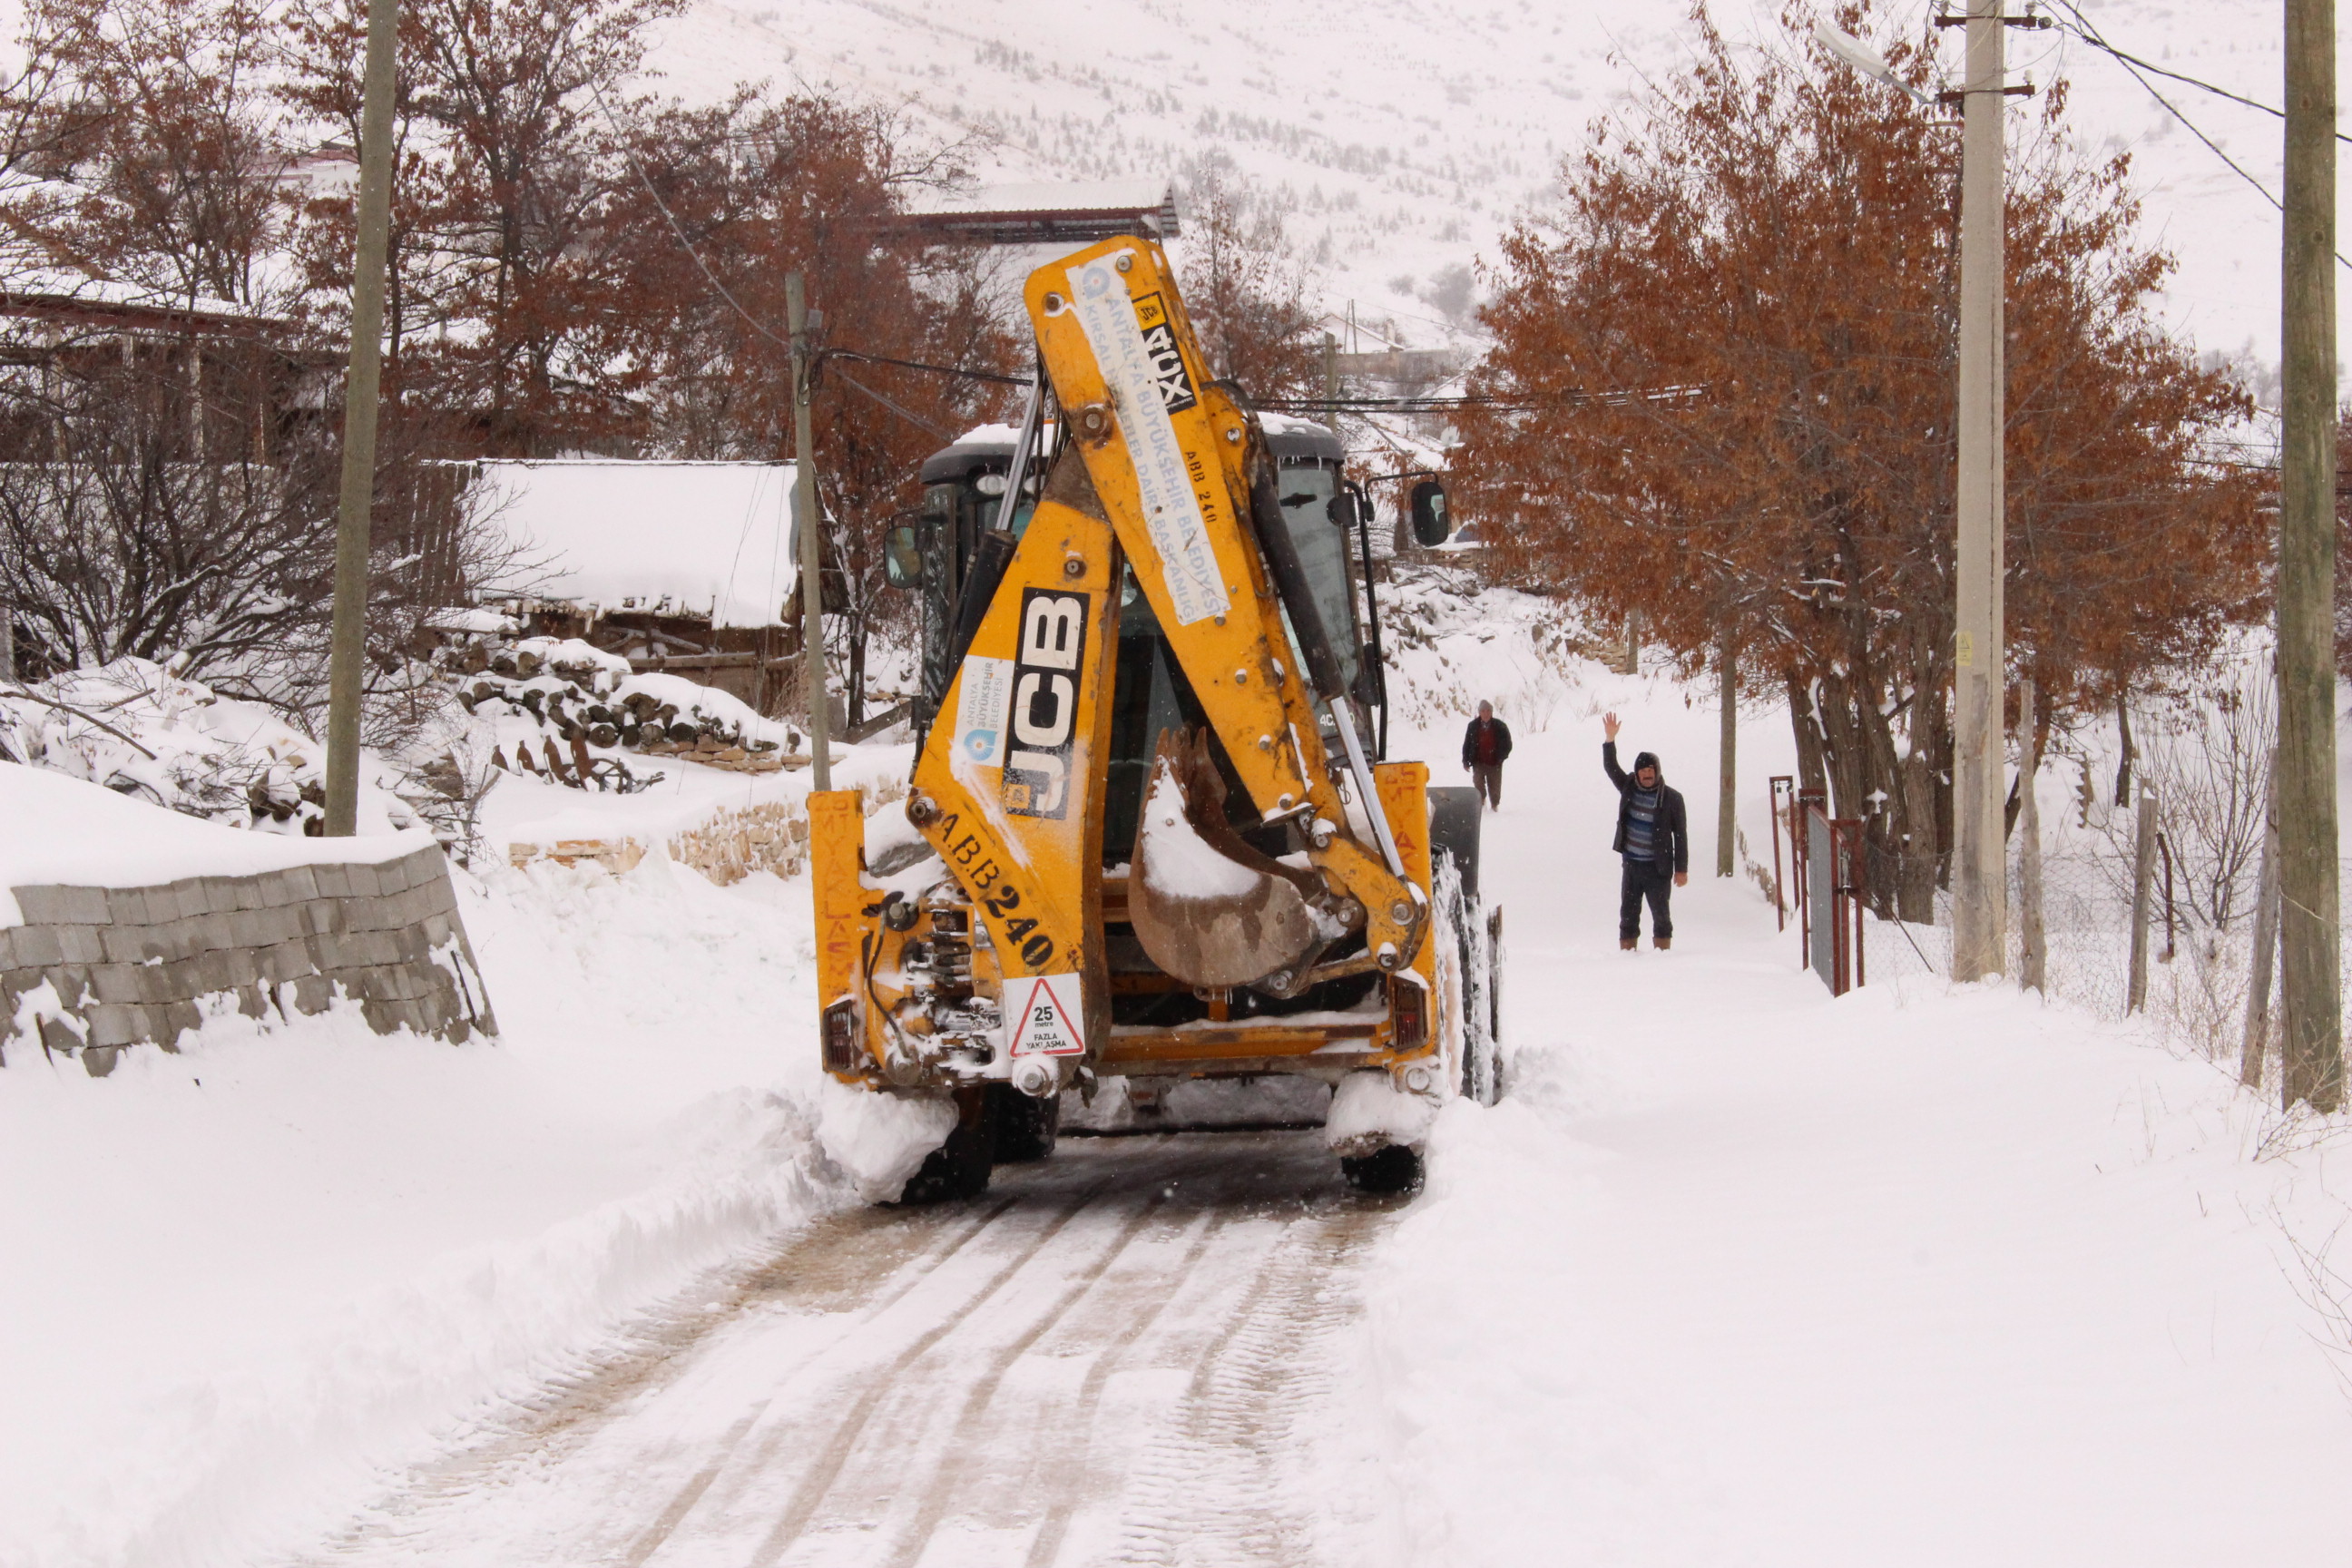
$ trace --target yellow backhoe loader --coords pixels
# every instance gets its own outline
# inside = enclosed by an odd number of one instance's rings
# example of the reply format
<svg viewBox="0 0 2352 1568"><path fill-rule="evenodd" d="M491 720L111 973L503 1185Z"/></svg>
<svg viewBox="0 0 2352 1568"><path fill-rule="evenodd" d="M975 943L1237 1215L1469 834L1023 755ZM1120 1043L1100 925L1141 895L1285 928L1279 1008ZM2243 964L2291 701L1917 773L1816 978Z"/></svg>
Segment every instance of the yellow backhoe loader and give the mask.
<svg viewBox="0 0 2352 1568"><path fill-rule="evenodd" d="M1089 1096L1113 1077L1150 1091L1190 1079L1294 1075L1332 1085L1326 1134L1355 1184L1391 1191L1418 1179L1418 1146L1444 1098L1495 1092L1495 924L1475 903L1477 804L1468 790L1429 790L1424 763L1374 761L1371 718L1385 703L1369 562L1369 504L1327 431L1251 409L1240 389L1209 380L1165 254L1151 238L1122 236L1039 268L1024 290L1041 370L1012 440L967 439L927 464L925 511L891 538L892 578L923 593L925 689L916 707L921 731L904 812L865 819L856 791L810 797L823 1066L838 1079L880 1093L955 1098L956 1128L906 1186L909 1202L980 1192L993 1162L1049 1153L1066 1089ZM1424 543L1444 529L1441 490L1414 506Z"/></svg>

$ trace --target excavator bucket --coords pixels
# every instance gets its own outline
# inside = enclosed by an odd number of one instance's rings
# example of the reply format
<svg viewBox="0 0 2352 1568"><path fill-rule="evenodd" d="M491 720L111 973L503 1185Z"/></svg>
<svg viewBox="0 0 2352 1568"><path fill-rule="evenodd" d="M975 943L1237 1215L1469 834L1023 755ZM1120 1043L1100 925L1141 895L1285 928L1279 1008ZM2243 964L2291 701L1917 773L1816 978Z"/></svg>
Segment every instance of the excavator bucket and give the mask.
<svg viewBox="0 0 2352 1568"><path fill-rule="evenodd" d="M1312 876L1277 862L1243 842L1224 818L1225 788L1211 755L1205 731L1186 737L1164 731L1159 739L1139 826L1129 890L1129 910L1135 934L1147 953L1164 972L1199 988L1226 988L1281 976L1277 987L1300 973L1325 939L1307 896L1317 890Z"/></svg>

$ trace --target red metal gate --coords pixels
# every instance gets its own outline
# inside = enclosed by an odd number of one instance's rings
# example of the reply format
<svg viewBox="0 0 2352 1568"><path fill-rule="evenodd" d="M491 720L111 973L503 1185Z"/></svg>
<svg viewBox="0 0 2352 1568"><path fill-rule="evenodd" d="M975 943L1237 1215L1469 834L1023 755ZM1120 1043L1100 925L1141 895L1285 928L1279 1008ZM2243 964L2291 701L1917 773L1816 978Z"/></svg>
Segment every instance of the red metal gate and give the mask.
<svg viewBox="0 0 2352 1568"><path fill-rule="evenodd" d="M1803 963L1820 975L1834 995L1841 995L1864 983L1863 822L1830 817L1824 795L1817 792L1797 791L1792 814L1795 889L1802 938Z"/></svg>

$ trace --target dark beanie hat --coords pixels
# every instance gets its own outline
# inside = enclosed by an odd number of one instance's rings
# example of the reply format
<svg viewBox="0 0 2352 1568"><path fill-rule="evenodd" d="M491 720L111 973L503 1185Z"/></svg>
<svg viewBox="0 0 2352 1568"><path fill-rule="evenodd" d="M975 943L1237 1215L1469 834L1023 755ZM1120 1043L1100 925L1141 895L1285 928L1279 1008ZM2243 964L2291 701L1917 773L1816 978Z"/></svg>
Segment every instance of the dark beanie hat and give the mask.
<svg viewBox="0 0 2352 1568"><path fill-rule="evenodd" d="M1633 770L1636 774L1645 768L1655 768L1659 766L1657 755L1652 752L1644 751L1637 754L1633 763Z"/></svg>

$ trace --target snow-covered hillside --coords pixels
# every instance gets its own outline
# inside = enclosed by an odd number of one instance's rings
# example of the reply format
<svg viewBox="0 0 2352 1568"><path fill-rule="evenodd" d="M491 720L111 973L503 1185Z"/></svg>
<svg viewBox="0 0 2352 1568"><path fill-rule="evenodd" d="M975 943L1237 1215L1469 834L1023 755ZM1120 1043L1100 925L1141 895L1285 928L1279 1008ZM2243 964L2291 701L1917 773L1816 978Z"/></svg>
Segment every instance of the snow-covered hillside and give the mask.
<svg viewBox="0 0 2352 1568"><path fill-rule="evenodd" d="M784 7L761 0L698 0L656 54L674 90L706 97L745 77L832 87L892 105L940 135L985 137L981 173L1003 180L1181 174L1196 160L1221 153L1278 195L1294 239L1323 257L1327 306L1427 347L1465 331L1461 268L1491 256L1505 225L1541 196L1562 154L1583 146L1591 125L1653 77L1689 59L1685 0L1354 0L1349 5L1230 0L816 0ZM2132 152L2150 234L2179 253L2182 267L2168 305L2172 324L2203 349L2277 359L2278 227L2275 211L2167 112L2117 62L2061 31L2015 36L2012 74L2069 83L2076 128L2093 149ZM2279 0L2184 7L2159 0L2082 0L2081 10L2116 47L2268 104L2282 102ZM2279 188L2279 121L2185 85L2158 80L2168 97L2274 194ZM1770 0L1721 0L1715 12L1729 36L1776 50L1791 48ZM1878 35L1916 38L1930 31L1928 0L1892 0ZM1942 58L1958 71L1958 34L1946 33Z"/></svg>

